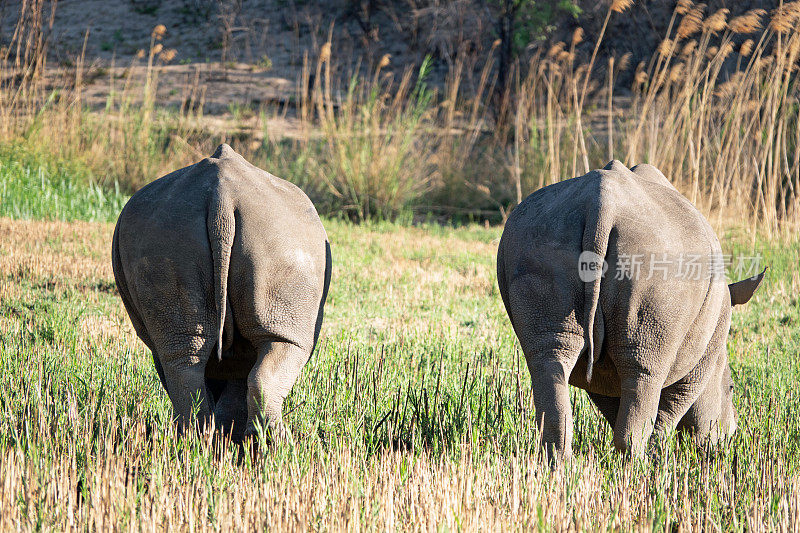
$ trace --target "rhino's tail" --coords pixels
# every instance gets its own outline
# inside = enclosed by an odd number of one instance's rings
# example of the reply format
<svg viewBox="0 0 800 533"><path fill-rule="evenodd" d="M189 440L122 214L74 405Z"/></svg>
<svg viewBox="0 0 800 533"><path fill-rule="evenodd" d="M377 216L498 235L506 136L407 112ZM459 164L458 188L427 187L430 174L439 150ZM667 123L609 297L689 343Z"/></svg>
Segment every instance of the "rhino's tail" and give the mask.
<svg viewBox="0 0 800 533"><path fill-rule="evenodd" d="M231 254L235 233L235 217L232 203L220 186L213 189L208 208L207 221L207 228L212 254L214 277L214 294L218 320L217 343L217 357L221 361L223 351L229 349L233 341L233 316L227 296L227 285ZM228 336L224 336L227 329ZM223 339L227 339L224 346Z"/></svg>
<svg viewBox="0 0 800 533"><path fill-rule="evenodd" d="M603 334L602 327L597 327L599 302L601 286L610 233L614 223L613 202L608 201L602 176L599 183L599 193L596 198L596 202L590 203L587 210L582 245L583 255L581 259L582 266L589 262L594 263L594 269L589 271L591 275L584 279L585 301L584 311L585 337L586 347L588 345L586 375L587 382L591 382L594 361L598 355L595 351L601 349Z"/></svg>

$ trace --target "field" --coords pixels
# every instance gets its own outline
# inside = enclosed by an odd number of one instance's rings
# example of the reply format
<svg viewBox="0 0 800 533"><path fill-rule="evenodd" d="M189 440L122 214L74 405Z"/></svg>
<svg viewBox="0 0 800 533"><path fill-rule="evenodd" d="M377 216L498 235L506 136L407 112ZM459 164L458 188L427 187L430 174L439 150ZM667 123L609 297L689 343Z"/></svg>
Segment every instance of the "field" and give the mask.
<svg viewBox="0 0 800 533"><path fill-rule="evenodd" d="M800 1L784 3L772 10L706 11L706 5L680 0L652 59L634 66L629 55L604 57L600 43L631 6L628 0L609 1L590 36L580 27L560 30L564 40L526 49L509 68L507 92L498 92L497 43L477 57L457 53L446 67L429 53L418 63L399 64L398 56L349 57L319 22L309 43L298 39L290 75L269 82L283 91L257 104L216 94L217 115L203 112L203 84L186 72L208 73L210 87L238 92L233 79L264 84L265 58L251 65L226 61L227 40L219 63L194 64L169 45L200 27L163 24L138 1L136 19L154 22L135 36L118 34L136 44L118 65L110 41L103 60L85 56L88 33L72 59L54 64L45 2L26 0L9 46L0 47L0 530L213 530L250 529L299 530L800 530L800 239ZM644 459L628 459L613 451L610 429L582 391L572 390L575 419L574 460L553 470L540 456L529 374L496 288L495 255L504 220L520 199L540 187L604 165L610 158L655 164L707 216L733 261L728 273L733 282L737 257L758 257L769 273L752 302L734 311L728 343L740 429L717 448L674 436L652 445ZM251 443L242 448L211 435L178 435L149 351L137 340L117 294L109 260L113 223L132 192L150 180L212 153L224 140L257 165L304 188L320 211L333 248L333 276L320 340L283 411L295 444Z"/></svg>
<svg viewBox="0 0 800 533"><path fill-rule="evenodd" d="M334 255L333 279L320 343L287 402L285 412L295 445L242 450L209 438L176 436L170 406L145 347L136 338L117 295L108 258L113 225L107 222L11 220L0 218L0 466L0 529L177 528L182 530L260 528L471 530L475 528L612 529L795 529L800 516L800 397L797 393L800 307L797 300L799 247L796 241L764 240L747 231L725 231L725 252L762 256L770 275L752 302L734 314L729 346L740 428L731 441L715 449L671 438L641 460L626 460L612 450L610 430L581 390L572 392L576 413L575 461L552 473L538 455L529 376L495 286L494 256L500 228L424 226L406 227L388 223L362 224L325 219Z"/></svg>

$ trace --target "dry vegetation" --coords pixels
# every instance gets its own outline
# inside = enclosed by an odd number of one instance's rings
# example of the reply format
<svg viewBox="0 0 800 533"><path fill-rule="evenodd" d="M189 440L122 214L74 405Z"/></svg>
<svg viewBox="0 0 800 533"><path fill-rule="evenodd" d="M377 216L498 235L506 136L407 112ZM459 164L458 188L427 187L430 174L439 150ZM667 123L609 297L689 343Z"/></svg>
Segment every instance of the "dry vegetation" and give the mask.
<svg viewBox="0 0 800 533"><path fill-rule="evenodd" d="M301 185L325 213L344 213L358 220L430 215L501 219L526 194L545 184L578 175L615 157L630 165L646 161L659 167L705 213L720 220L734 219L771 232L797 227L800 154L796 74L800 49L797 2L789 2L771 14L758 9L728 20L728 10L706 13L704 4L680 1L658 52L648 64L631 65L628 56L610 59L607 65L598 65L595 52L585 62L575 51L585 36L579 27L568 41L540 51L512 72L511 93L496 97L497 69L491 52L476 78L455 55L443 90L433 91L426 83L429 61L399 77L386 70L390 57L374 58L374 71L357 70L352 77L343 74L330 43L323 44L313 58L308 56L293 99L254 110L245 104L233 108L234 121L223 135L210 135L202 124L202 87L190 82L182 89L181 109L163 109L156 99L159 73L175 54L160 43L167 28L160 25L153 28L149 50L143 50L123 79L109 73L112 90L104 111L86 112L81 95L85 61L80 60L62 89L48 92L39 74L45 67L44 44L31 38L23 26L1 65L4 97L0 110L0 135L7 143L22 141L43 153L86 166L96 182L131 190L168 171L212 152L215 144L224 139L257 164ZM270 118L291 116L298 125L291 140L269 131ZM630 2L612 1L593 52L598 50L611 17L623 17ZM632 93L615 94L617 77L631 70L635 72ZM47 12L20 18L20 23L37 27L47 23ZM27 0L24 4L35 10L42 2Z"/></svg>

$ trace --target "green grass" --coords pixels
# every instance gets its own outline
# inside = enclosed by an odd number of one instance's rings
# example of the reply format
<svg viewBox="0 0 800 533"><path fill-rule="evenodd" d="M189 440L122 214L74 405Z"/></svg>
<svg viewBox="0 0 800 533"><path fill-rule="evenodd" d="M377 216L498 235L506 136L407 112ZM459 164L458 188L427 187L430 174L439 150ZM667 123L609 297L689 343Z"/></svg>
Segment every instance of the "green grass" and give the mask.
<svg viewBox="0 0 800 533"><path fill-rule="evenodd" d="M122 193L115 183L113 187L101 186L89 170L78 164L70 164L50 157L38 155L19 145L7 144L0 147L0 216L23 219L106 221L115 220L128 197Z"/></svg>
<svg viewBox="0 0 800 533"><path fill-rule="evenodd" d="M712 449L670 439L644 461L626 461L613 451L610 431L581 390L571 392L575 408L575 461L563 471L550 472L539 460L529 376L495 286L494 255L500 228L427 226L405 227L384 222L360 225L326 219L335 265L321 341L286 402L285 414L296 445L246 452L198 437L179 438L170 422L171 409L146 349L136 340L116 292L108 259L113 225L0 220L0 470L5 473L0 495L0 528L46 529L142 526L227 529L241 520L256 527L337 529L356 526L386 529L392 515L398 528L427 527L466 529L485 527L609 529L646 527L667 531L671 525L739 529L786 524L798 509L800 465L800 377L796 355L800 350L800 305L797 298L800 243L757 239L745 232L728 232L722 241L726 253L760 254L770 273L752 302L734 312L729 343L740 429L728 444ZM46 204L3 178L4 195L3 214L21 218L77 218L112 221L124 197L93 199L91 187L67 187L68 171L40 165L48 177L42 190L59 190L59 204ZM15 212L6 205L5 198L23 198L17 204Z"/></svg>

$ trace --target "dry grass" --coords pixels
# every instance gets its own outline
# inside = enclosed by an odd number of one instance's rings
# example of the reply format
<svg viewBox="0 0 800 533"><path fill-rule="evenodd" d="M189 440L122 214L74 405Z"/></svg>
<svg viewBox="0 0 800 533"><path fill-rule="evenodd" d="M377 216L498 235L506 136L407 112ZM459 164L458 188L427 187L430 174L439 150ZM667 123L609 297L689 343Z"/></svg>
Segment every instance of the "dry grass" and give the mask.
<svg viewBox="0 0 800 533"><path fill-rule="evenodd" d="M257 164L302 186L323 212L364 220L426 215L502 219L520 199L537 188L599 167L614 156L630 165L646 161L657 166L711 219L733 218L774 233L797 229L800 182L800 133L795 75L800 47L793 1L770 15L758 9L728 21L726 9L707 14L703 5L685 1L678 7L659 51L648 64L631 65L625 55L601 66L594 61L600 41L593 43L591 59L581 58L575 50L583 32L547 51L538 52L512 73L513 93L499 110L493 99L496 67L492 51L477 76L455 57L443 88L436 92L425 86L429 62L396 78L385 70L390 57L375 58L373 70L359 69L351 76L340 67L329 42L322 45L315 58L307 58L294 101L233 113L248 118L229 135L207 133L202 118L202 89L197 80L187 81L180 110L165 111L156 102L159 73L170 57L159 41L164 31L153 31L150 50L141 53L143 77L109 78L114 90L103 112L86 113L81 94L84 60L80 61L62 89L50 93L38 74L46 67L41 51L1 60L0 142L23 142L29 149L88 167L97 182L131 190L164 173L212 152L215 144L224 139ZM615 95L616 78L630 68L636 70L632 99ZM280 138L265 128L289 115L296 124L294 139ZM606 19L623 16L627 2L611 3ZM38 57L23 77L15 57ZM733 46L741 33L754 36L739 46ZM19 37L18 46L35 46ZM723 74L738 65L737 75Z"/></svg>
<svg viewBox="0 0 800 533"><path fill-rule="evenodd" d="M114 279L109 258L113 224L96 224L81 222L68 222L16 221L0 217L0 251L0 270L10 276L11 282L22 278L42 283L54 283L77 279L87 283L95 281Z"/></svg>
<svg viewBox="0 0 800 533"><path fill-rule="evenodd" d="M535 457L478 458L467 448L456 461L439 461L424 454L413 458L402 452L387 452L368 459L345 449L308 459L314 467L306 469L294 465L288 456L279 467L266 468L259 461L251 467L230 468L231 456L224 454L204 465L177 466L174 458L143 436L144 428L133 424L131 446L91 460L85 471L78 471L68 450L52 463L46 480L36 466L20 454L10 453L0 458L0 465L5 473L4 494L18 494L19 503L0 507L0 527L6 530L38 527L183 531L268 528L277 531L322 529L340 531L368 529L429 531L442 529L507 531L512 529L570 531L620 528L646 532L654 527L652 512L658 500L676 497L678 504L667 511L666 522L679 530L717 529L719 524L693 508L701 497L689 491L716 485L716 490L734 499L735 481L708 468L694 480L676 477L665 468L657 475L667 477L658 488L675 492L655 492L651 472L624 468L609 488L599 482L598 474L602 469L594 457L565 474L535 468ZM797 477L785 482L768 483L738 527L751 531L795 531L800 514L800 494ZM162 472L144 481L132 473L133 465L125 452L152 453L148 466ZM776 506L776 521L768 525L763 520ZM210 480L203 467L219 469ZM775 465L771 473L781 475L781 465ZM92 496L84 500L81 484Z"/></svg>

